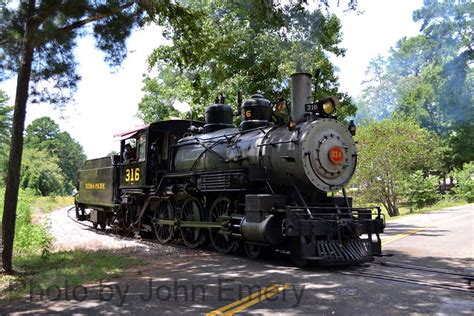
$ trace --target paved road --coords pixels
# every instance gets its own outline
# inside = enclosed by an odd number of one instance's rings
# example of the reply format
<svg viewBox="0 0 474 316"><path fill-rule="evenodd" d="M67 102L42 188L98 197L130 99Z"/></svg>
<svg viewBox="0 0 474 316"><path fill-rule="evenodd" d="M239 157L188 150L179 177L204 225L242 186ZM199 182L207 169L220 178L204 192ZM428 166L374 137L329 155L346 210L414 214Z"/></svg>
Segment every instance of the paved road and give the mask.
<svg viewBox="0 0 474 316"><path fill-rule="evenodd" d="M223 256L204 250L173 253L167 256L145 259L153 263L140 270L133 270L116 282L87 286L87 295L83 295L86 288L79 287L66 293L62 292L58 300L42 299L34 296L19 304L9 305L5 311L89 313L100 312L146 314L171 314L186 313L199 314L225 312L249 314L313 314L332 315L365 314L381 315L421 313L460 314L473 314L474 308L473 292L464 278L474 274L474 227L474 203L430 213L410 216L389 223L383 242L384 251L394 256L378 258L373 264L352 268L311 268L302 270L291 266L288 259L283 256L257 261L237 256ZM56 291L49 297L55 299L57 295Z"/></svg>

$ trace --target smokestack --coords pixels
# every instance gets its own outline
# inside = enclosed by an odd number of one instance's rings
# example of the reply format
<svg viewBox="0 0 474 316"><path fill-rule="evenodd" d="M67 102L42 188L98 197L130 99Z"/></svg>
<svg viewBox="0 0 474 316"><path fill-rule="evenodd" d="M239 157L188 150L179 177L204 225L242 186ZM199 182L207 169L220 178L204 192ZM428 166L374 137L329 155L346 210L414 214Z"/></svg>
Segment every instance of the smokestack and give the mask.
<svg viewBox="0 0 474 316"><path fill-rule="evenodd" d="M305 108L305 104L313 102L311 92L312 84L311 75L307 73L296 73L291 75L291 116L294 121L300 122L305 120L304 115L306 113Z"/></svg>

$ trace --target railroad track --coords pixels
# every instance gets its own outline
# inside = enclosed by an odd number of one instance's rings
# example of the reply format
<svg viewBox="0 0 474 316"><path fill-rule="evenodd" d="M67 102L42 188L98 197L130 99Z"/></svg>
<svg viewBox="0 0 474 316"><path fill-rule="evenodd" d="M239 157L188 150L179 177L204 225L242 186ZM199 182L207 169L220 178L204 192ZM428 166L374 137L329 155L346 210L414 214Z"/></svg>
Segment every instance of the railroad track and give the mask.
<svg viewBox="0 0 474 316"><path fill-rule="evenodd" d="M124 235L117 232L112 229L106 230L102 230L93 227L91 221L80 221L75 218L75 214L71 215L71 211L75 210L74 206L67 210L67 215L72 221L85 227L89 228L98 234L103 235L109 235L112 233L114 237L122 240L133 241L144 245L153 247L159 245L161 245L158 241L150 239L137 238ZM171 242L165 245L179 249L189 249L185 246L180 244L176 241Z"/></svg>
<svg viewBox="0 0 474 316"><path fill-rule="evenodd" d="M406 264L402 264L387 262L373 262L363 267L351 268L345 271L341 271L342 274L384 280L401 283L411 284L426 287L466 293L474 293L473 283L474 275L458 271L452 270L428 268L426 267Z"/></svg>
<svg viewBox="0 0 474 316"><path fill-rule="evenodd" d="M474 275L454 270L438 269L406 264L379 261L375 261L371 263L356 267L338 270L336 273L348 275L389 281L422 286L432 288L467 293L474 293ZM75 214L71 215L71 211L75 208L71 207L67 212L70 219L79 224L94 230L97 234L108 235L112 232L115 237L124 240L131 240L150 247L154 247L161 244L159 242L151 239L139 239L127 236L117 233L110 229L105 231L94 228L90 222L83 221L79 221L75 218ZM165 245L179 249L188 249L186 246L179 244L178 240Z"/></svg>

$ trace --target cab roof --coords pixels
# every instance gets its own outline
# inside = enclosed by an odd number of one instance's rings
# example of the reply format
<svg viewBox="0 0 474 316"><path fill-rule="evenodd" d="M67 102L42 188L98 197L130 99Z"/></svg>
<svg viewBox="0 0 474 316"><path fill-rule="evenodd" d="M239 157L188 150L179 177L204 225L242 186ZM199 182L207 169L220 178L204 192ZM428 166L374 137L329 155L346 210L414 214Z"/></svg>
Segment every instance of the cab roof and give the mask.
<svg viewBox="0 0 474 316"><path fill-rule="evenodd" d="M179 119L177 120L167 120L156 122L149 124L141 126L136 127L132 129L122 132L117 133L113 135L115 139L120 140L131 138L135 136L140 132L149 129L155 132L168 132L174 135L178 138L182 138L183 134L187 132L188 128L192 125L199 127L203 127L204 122L200 121L190 120L185 120Z"/></svg>

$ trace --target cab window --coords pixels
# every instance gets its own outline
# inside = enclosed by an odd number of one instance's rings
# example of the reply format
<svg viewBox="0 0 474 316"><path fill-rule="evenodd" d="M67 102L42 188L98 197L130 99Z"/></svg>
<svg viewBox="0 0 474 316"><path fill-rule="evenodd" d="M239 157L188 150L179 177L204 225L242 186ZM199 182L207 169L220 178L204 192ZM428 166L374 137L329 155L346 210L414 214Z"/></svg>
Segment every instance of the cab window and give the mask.
<svg viewBox="0 0 474 316"><path fill-rule="evenodd" d="M134 162L136 160L137 154L136 145L137 147L137 142L135 138L131 138L124 141L123 145L122 156L123 162L126 163Z"/></svg>
<svg viewBox="0 0 474 316"><path fill-rule="evenodd" d="M138 161L143 161L145 160L146 148L146 136L145 134L141 134L139 137L138 142Z"/></svg>

